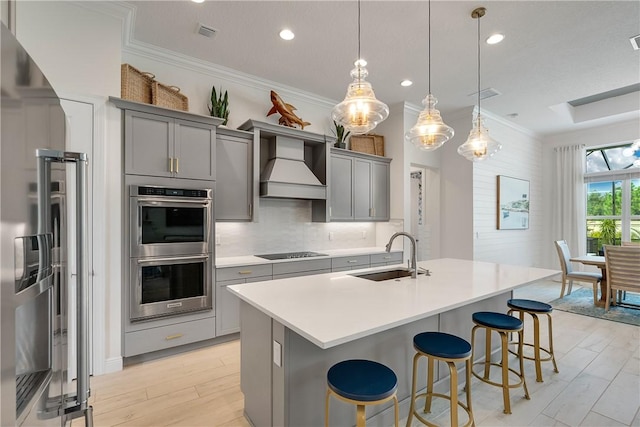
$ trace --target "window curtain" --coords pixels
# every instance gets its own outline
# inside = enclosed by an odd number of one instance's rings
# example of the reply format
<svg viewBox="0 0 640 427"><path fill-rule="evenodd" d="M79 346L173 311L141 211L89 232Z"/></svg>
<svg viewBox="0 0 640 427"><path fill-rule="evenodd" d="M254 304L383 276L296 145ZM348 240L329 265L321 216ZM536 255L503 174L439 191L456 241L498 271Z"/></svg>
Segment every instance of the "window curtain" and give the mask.
<svg viewBox="0 0 640 427"><path fill-rule="evenodd" d="M584 179L585 165L585 149L584 145L568 146L554 148L555 162L552 197L552 232L553 240L566 240L572 255L582 255L586 253L586 200Z"/></svg>

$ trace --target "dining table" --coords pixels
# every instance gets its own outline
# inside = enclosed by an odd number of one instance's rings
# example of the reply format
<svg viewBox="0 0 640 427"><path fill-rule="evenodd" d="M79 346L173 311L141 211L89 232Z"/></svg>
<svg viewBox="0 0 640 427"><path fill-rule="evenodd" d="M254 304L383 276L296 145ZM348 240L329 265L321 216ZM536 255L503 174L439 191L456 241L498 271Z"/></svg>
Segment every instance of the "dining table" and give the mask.
<svg viewBox="0 0 640 427"><path fill-rule="evenodd" d="M602 279L600 283L601 293L600 297L595 304L598 306L605 306L607 295L607 284L606 265L606 261L605 256L593 255L584 255L580 256L572 257L570 259L571 262L576 262L581 263L584 265L588 265L595 266L600 269L602 275Z"/></svg>

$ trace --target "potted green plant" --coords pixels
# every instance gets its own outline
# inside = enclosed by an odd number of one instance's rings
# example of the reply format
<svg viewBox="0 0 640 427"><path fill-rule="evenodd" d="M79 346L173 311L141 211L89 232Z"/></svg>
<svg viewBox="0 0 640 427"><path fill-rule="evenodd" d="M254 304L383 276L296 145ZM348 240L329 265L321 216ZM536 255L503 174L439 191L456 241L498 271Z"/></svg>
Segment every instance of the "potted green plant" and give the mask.
<svg viewBox="0 0 640 427"><path fill-rule="evenodd" d="M616 225L614 219L604 219L601 224L600 231L600 238L602 246L607 245L613 245L616 235ZM602 254L604 254L604 250L601 250Z"/></svg>
<svg viewBox="0 0 640 427"><path fill-rule="evenodd" d="M335 141L334 146L338 148L346 148L346 140L350 133L350 131L345 131L344 126L338 123L334 120L334 128L332 131L335 137Z"/></svg>
<svg viewBox="0 0 640 427"><path fill-rule="evenodd" d="M216 91L215 86L212 86L211 97L211 106L209 106L209 111L211 116L220 118L224 120L222 124L224 127L227 124L230 110L229 111L229 107L228 92L225 90L223 94L221 88L219 95Z"/></svg>

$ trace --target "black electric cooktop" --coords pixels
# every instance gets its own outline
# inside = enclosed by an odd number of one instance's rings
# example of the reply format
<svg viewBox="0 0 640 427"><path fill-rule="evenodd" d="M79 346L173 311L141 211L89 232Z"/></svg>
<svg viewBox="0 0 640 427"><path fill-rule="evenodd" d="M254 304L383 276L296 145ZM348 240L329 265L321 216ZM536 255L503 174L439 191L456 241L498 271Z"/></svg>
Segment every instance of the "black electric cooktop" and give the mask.
<svg viewBox="0 0 640 427"><path fill-rule="evenodd" d="M269 260L293 259L310 257L329 256L326 254L306 251L304 252L295 252L283 253L271 254L255 255L255 256Z"/></svg>

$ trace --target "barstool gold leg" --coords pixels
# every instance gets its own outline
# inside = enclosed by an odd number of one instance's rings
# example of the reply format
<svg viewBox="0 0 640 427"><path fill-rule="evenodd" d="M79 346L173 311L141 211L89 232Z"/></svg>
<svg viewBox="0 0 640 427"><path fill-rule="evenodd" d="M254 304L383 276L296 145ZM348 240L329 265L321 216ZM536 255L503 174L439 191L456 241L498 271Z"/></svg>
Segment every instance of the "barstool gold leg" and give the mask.
<svg viewBox="0 0 640 427"><path fill-rule="evenodd" d="M552 360L554 368L554 372L558 373L559 372L556 364L553 347L553 342L552 323L552 319L550 314L547 314L548 319L548 323L549 345L549 350Z"/></svg>
<svg viewBox="0 0 640 427"><path fill-rule="evenodd" d="M366 425L365 406L363 405L357 405L356 424L357 427L365 427Z"/></svg>
<svg viewBox="0 0 640 427"><path fill-rule="evenodd" d="M533 321L534 331L534 357L536 373L536 382L543 382L541 367L540 342L539 320L538 316L534 313L530 313L532 317Z"/></svg>
<svg viewBox="0 0 640 427"><path fill-rule="evenodd" d="M434 370L434 359L428 356L427 361L427 386L425 400L424 413L430 413L433 396L432 397L433 392Z"/></svg>
<svg viewBox="0 0 640 427"><path fill-rule="evenodd" d="M469 415L472 423L471 426L475 426L475 422L473 414L471 395L471 379L472 361L469 357L465 362L466 368L466 372L465 387L467 406L469 411Z"/></svg>
<svg viewBox="0 0 640 427"><path fill-rule="evenodd" d="M501 352L502 384L503 393L504 413L507 414L511 414L510 406L509 385L508 354L508 342L507 333L503 332L499 332L502 344ZM522 340L522 336L520 335L520 340Z"/></svg>
<svg viewBox="0 0 640 427"><path fill-rule="evenodd" d="M457 376L457 372L455 364L452 362L446 362L449 368L450 374L450 412L451 426L458 426L458 407L457 384L458 383Z"/></svg>
<svg viewBox="0 0 640 427"><path fill-rule="evenodd" d="M394 402L394 406L395 420L395 427L399 427L399 405L398 400L396 395L395 394L393 398Z"/></svg>
<svg viewBox="0 0 640 427"><path fill-rule="evenodd" d="M329 419L328 421L329 415L329 408L330 396L331 392L330 389L327 389L325 407L325 427L328 427L329 425Z"/></svg>
<svg viewBox="0 0 640 427"><path fill-rule="evenodd" d="M488 328L486 328L485 352L484 377L486 379L488 379L490 374L491 352L491 330Z"/></svg>
<svg viewBox="0 0 640 427"><path fill-rule="evenodd" d="M520 343L518 349L518 355L520 363L520 375L523 383L523 387L525 392L525 398L530 401L530 397L529 395L524 372L524 356L523 352L524 344L524 331L522 328L519 332L519 339Z"/></svg>
<svg viewBox="0 0 640 427"><path fill-rule="evenodd" d="M412 380L411 399L409 413L406 426L409 427L411 426L412 419L414 414L415 408L416 385L417 379L417 367L420 354L416 353L413 360L413 369Z"/></svg>

